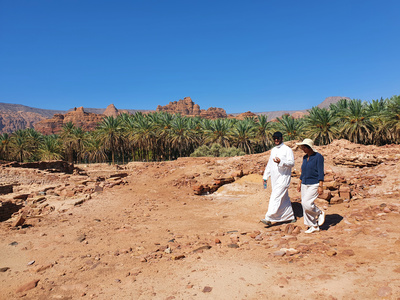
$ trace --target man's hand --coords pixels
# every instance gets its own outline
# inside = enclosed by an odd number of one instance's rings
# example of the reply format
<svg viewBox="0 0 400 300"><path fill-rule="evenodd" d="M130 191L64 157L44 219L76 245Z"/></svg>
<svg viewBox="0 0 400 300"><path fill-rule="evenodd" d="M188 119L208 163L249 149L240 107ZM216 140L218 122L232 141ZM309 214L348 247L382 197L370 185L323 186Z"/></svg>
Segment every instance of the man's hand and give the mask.
<svg viewBox="0 0 400 300"><path fill-rule="evenodd" d="M280 159L279 157L276 157L272 160L276 163L279 164L281 160Z"/></svg>

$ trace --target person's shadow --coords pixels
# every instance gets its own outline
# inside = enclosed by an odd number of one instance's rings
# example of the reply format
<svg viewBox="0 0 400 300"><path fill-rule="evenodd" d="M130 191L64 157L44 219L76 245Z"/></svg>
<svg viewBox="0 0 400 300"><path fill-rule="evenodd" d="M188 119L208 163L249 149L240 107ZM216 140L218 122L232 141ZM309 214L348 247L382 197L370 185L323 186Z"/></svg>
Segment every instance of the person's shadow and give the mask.
<svg viewBox="0 0 400 300"><path fill-rule="evenodd" d="M326 214L324 224L320 226L321 231L322 230L327 230L341 222L343 219L342 215L336 214ZM292 202L292 206L294 213L294 214L297 219L303 217L303 209L301 203L296 202Z"/></svg>

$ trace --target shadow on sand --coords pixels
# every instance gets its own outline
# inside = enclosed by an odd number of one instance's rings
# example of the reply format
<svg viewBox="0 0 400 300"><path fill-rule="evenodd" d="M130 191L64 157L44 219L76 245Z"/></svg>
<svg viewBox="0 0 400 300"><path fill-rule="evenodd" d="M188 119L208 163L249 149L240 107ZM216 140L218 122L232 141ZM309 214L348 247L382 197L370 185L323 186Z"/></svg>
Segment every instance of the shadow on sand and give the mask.
<svg viewBox="0 0 400 300"><path fill-rule="evenodd" d="M342 215L336 214L326 214L325 220L324 224L319 228L322 230L327 230L341 222L343 219ZM301 203L296 202L292 202L292 206L296 219L302 218L303 216L303 209ZM292 222L280 222L278 223L274 223L268 226L263 226L266 228L274 227L275 226L279 226L283 224L287 224Z"/></svg>

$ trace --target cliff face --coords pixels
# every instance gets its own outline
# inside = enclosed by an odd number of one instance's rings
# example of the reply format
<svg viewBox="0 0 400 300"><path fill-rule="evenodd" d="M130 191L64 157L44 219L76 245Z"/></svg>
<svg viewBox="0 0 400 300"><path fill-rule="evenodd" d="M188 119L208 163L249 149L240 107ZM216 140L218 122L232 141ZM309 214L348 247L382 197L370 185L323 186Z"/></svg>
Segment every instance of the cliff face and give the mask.
<svg viewBox="0 0 400 300"><path fill-rule="evenodd" d="M185 116L198 116L209 119L226 118L227 116L225 109L212 107L206 110L202 110L199 105L194 103L190 97L186 97L178 101L171 102L165 106L158 105L156 112L162 112L160 111L167 112L172 114L179 113Z"/></svg>
<svg viewBox="0 0 400 300"><path fill-rule="evenodd" d="M15 131L19 129L33 128L34 124L44 119L44 117L37 113L31 112L25 112L19 111L15 112L9 111L0 111L0 133L10 133Z"/></svg>

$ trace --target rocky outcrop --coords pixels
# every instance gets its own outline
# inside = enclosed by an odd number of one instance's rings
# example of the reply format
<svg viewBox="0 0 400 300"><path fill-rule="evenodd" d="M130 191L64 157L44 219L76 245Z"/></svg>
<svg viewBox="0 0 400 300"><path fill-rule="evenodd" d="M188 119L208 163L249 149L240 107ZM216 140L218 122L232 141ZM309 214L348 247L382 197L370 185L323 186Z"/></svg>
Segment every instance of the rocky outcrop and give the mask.
<svg viewBox="0 0 400 300"><path fill-rule="evenodd" d="M110 104L103 113L106 116L111 116L116 117L120 114L118 110L114 105L115 104Z"/></svg>
<svg viewBox="0 0 400 300"><path fill-rule="evenodd" d="M158 105L156 111L159 112L167 112L173 114L180 114L184 116L198 116L209 119L226 118L227 116L226 111L221 108L212 107L205 110L200 109L199 105L194 103L190 97L186 97L178 101L171 102L165 106Z"/></svg>
<svg viewBox="0 0 400 300"><path fill-rule="evenodd" d="M56 134L60 132L62 128L66 123L71 122L78 127L82 127L83 130L88 131L95 129L99 122L101 122L104 117L104 114L99 114L89 113L84 111L83 107L78 107L80 108L75 108L71 111L65 114L56 114L52 117L54 118L42 120L34 125L35 129L43 134Z"/></svg>

